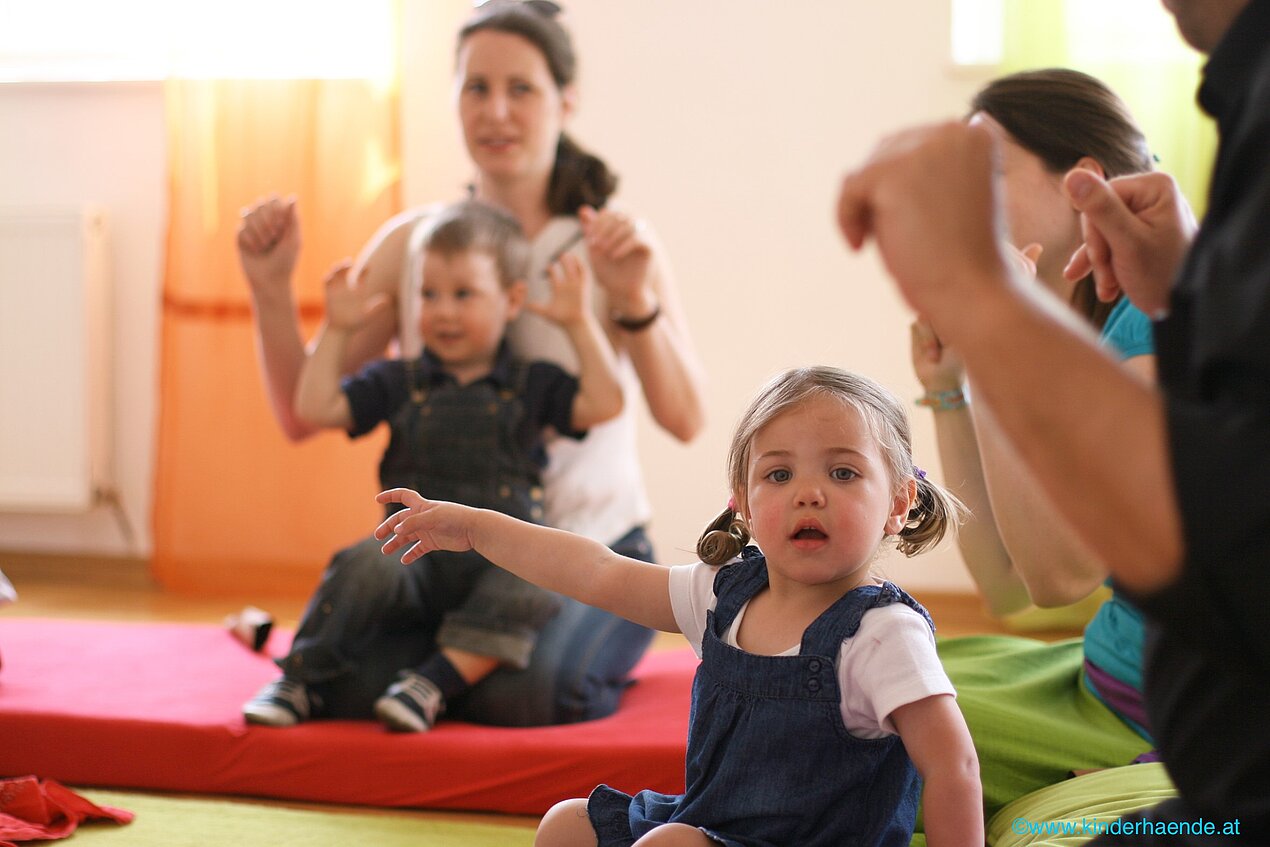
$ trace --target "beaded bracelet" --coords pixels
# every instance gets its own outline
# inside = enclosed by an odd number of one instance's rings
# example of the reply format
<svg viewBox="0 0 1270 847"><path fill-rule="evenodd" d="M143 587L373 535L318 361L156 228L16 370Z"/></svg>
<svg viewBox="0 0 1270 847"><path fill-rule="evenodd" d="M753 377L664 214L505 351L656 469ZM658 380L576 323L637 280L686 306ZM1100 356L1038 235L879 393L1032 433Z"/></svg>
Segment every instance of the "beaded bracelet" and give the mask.
<svg viewBox="0 0 1270 847"><path fill-rule="evenodd" d="M917 405L929 408L936 412L957 410L964 408L968 405L968 400L963 390L957 389L944 391L929 391L914 400Z"/></svg>

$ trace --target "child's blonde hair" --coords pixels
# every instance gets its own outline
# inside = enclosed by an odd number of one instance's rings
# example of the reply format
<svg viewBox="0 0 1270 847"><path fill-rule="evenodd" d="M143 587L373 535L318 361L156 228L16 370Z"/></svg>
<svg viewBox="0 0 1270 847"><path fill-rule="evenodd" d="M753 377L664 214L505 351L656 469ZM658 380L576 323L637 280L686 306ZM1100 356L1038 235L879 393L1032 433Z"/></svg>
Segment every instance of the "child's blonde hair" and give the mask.
<svg viewBox="0 0 1270 847"><path fill-rule="evenodd" d="M933 548L961 519L965 509L954 496L930 480L912 464L910 427L903 404L889 391L868 378L836 368L819 366L786 370L761 389L737 423L728 457L728 482L734 498L745 492L751 447L757 433L781 414L816 397L832 397L861 415L877 439L895 491L915 479L917 495L897 539L897 549L909 557ZM705 530L697 545L697 556L707 564L720 565L736 557L749 540L751 533L732 502Z"/></svg>

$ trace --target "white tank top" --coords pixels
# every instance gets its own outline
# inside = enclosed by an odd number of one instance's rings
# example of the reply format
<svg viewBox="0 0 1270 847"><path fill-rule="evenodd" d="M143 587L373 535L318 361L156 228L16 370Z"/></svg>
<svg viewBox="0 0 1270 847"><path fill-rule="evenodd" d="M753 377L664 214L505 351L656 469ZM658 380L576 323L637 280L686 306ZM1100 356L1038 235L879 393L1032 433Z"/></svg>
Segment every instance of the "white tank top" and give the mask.
<svg viewBox="0 0 1270 847"><path fill-rule="evenodd" d="M627 400L619 417L591 428L581 441L557 436L547 444L548 464L543 473L546 523L609 545L651 518L651 507L645 491L637 453L635 399L641 395L640 383L628 355L618 352L618 374ZM419 288L422 275L422 245L430 218L442 207L430 206L421 208L411 230L400 284L398 341L402 357L419 356L423 348L418 329ZM576 217L559 216L552 218L531 244L528 300L540 303L550 298L550 284L545 270L565 250L578 256L590 275L589 262ZM536 315L523 313L509 326L508 335L512 350L522 359L550 361L577 375L578 359L563 329ZM593 306L601 320L608 310L604 290L592 285Z"/></svg>

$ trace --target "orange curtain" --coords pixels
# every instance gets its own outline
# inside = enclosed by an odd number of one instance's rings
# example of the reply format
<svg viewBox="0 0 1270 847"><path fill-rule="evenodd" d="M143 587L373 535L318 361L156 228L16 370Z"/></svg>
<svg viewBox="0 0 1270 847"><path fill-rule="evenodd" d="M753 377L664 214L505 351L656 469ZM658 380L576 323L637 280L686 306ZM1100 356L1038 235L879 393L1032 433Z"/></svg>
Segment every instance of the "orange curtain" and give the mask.
<svg viewBox="0 0 1270 847"><path fill-rule="evenodd" d="M269 192L298 196L304 246L294 281L306 336L310 338L322 311L321 279L333 262L355 254L380 224L401 209L397 86L357 80L212 81L172 80L166 87L171 189L161 328L159 419L153 514L153 573L165 587L187 592L255 595L308 594L334 550L370 533L380 509L373 502L377 463L385 442L382 433L351 444L342 433L324 433L298 446L287 442L271 416L258 367L249 295L237 261L235 240L240 208Z"/></svg>

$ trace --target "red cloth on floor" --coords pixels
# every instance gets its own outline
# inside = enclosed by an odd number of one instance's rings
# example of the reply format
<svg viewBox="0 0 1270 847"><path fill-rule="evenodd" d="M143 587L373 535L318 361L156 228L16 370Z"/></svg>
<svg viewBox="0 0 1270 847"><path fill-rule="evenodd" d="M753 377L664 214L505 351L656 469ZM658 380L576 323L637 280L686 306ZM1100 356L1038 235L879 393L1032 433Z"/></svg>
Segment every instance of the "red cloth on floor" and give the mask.
<svg viewBox="0 0 1270 847"><path fill-rule="evenodd" d="M0 780L0 847L15 847L12 841L49 840L64 838L72 834L79 824L87 820L104 819L120 823L130 823L135 814L122 809L98 806L51 779L41 781L33 775Z"/></svg>

